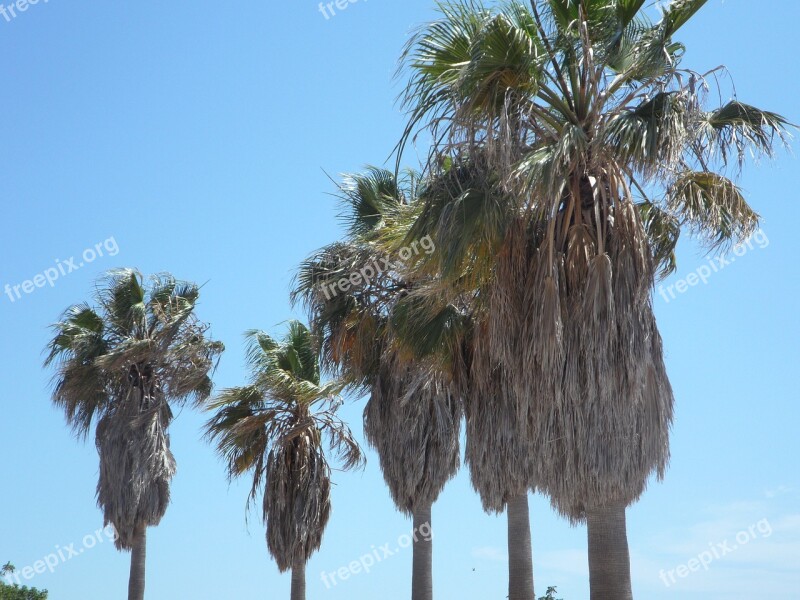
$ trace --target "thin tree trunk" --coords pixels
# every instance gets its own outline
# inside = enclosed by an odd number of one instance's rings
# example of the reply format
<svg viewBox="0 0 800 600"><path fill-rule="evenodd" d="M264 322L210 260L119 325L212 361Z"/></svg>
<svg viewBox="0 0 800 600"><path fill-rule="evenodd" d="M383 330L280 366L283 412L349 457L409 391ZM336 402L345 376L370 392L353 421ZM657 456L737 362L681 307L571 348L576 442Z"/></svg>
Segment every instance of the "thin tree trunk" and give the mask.
<svg viewBox="0 0 800 600"><path fill-rule="evenodd" d="M433 596L432 587L432 539L431 516L431 503L415 509L413 516L413 559L412 582L412 600L432 600Z"/></svg>
<svg viewBox="0 0 800 600"><path fill-rule="evenodd" d="M306 598L305 562L299 562L292 567L291 591L291 600L305 600Z"/></svg>
<svg viewBox="0 0 800 600"><path fill-rule="evenodd" d="M588 548L590 575L590 600L633 600L632 592L629 554L626 529L625 505L620 504L610 506L593 508L587 511Z"/></svg>
<svg viewBox="0 0 800 600"><path fill-rule="evenodd" d="M128 593L128 600L143 600L145 588L146 560L146 526L141 525L134 534L131 555L131 562Z"/></svg>
<svg viewBox="0 0 800 600"><path fill-rule="evenodd" d="M534 591L532 556L528 495L524 493L509 500L507 508L509 568L509 600L535 600Z"/></svg>

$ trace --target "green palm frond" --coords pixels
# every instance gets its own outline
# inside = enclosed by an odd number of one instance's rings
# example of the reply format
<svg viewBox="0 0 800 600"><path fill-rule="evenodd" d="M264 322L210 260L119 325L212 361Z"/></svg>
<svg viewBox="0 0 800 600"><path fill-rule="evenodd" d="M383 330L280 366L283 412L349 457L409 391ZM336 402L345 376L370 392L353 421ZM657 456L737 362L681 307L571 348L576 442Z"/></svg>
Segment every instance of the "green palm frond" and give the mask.
<svg viewBox="0 0 800 600"><path fill-rule="evenodd" d="M672 0L664 12L663 19L665 26L665 32L668 37L672 36L682 27L706 4L708 0Z"/></svg>
<svg viewBox="0 0 800 600"><path fill-rule="evenodd" d="M677 270L677 262L675 253L680 234L680 221L673 215L650 202L642 202L637 205L646 232L654 262L657 268L658 277L662 280Z"/></svg>
<svg viewBox="0 0 800 600"><path fill-rule="evenodd" d="M508 218L517 208L514 198L503 192L497 179L485 176L485 165L480 157L450 159L447 168L431 174L421 191L417 211L408 215L410 222L403 244L430 236L437 250L427 258L428 267L433 266L432 274L444 274L450 279L457 279L468 273L475 275L473 281L479 281L487 275L488 262L505 236ZM416 268L426 269L424 263Z"/></svg>
<svg viewBox="0 0 800 600"><path fill-rule="evenodd" d="M61 321L54 326L55 335L48 346L48 353L45 362L46 368L58 360L68 360L74 356L82 363L89 362L106 351L104 335L105 329L105 324L101 316L87 304L81 304L70 307L64 314Z"/></svg>
<svg viewBox="0 0 800 600"><path fill-rule="evenodd" d="M343 182L340 186L340 197L343 202L345 210L341 213L341 217L351 235L357 237L366 236L379 227L397 206L405 203L405 195L398 182L393 172L375 167L368 167L366 173L345 175ZM408 173L409 177L412 182L416 176L412 173Z"/></svg>
<svg viewBox="0 0 800 600"><path fill-rule="evenodd" d="M229 479L234 479L252 471L253 479L248 501L248 506L255 501L261 491L264 473L264 462L269 451L270 437L278 426L285 426L292 414L282 406L270 406L262 390L255 386L224 389L208 405L208 410L215 412L205 427L207 438L214 441L218 452L225 462Z"/></svg>
<svg viewBox="0 0 800 600"><path fill-rule="evenodd" d="M762 155L773 156L776 141L786 145L791 137L788 128L793 126L782 116L770 111L765 111L735 100L715 110L705 114L700 122L701 149L709 154L720 153L723 163L727 163L730 154L735 152L740 168L749 150L754 156Z"/></svg>
<svg viewBox="0 0 800 600"><path fill-rule="evenodd" d="M563 123L557 139L545 142L530 151L518 164L515 171L533 193L542 198L560 199L565 185L576 168L581 156L585 155L589 146L589 140L584 129L572 123ZM556 202L542 202L536 212L540 214L553 214Z"/></svg>
<svg viewBox="0 0 800 600"><path fill-rule="evenodd" d="M145 290L142 283L142 276L139 272L132 269L112 270L106 274L103 281L98 284L96 298L108 318L109 326L119 338L142 335L147 327L147 311L145 303Z"/></svg>
<svg viewBox="0 0 800 600"><path fill-rule="evenodd" d="M648 177L658 173L664 165L674 164L685 153L687 135L686 98L678 92L664 92L657 95L631 110L614 117L607 127L604 145L610 152L616 153L621 164L636 166L636 170Z"/></svg>
<svg viewBox="0 0 800 600"><path fill-rule="evenodd" d="M468 66L463 70L457 89L465 103L464 108L468 111L477 111L483 115L500 117L513 97L535 96L538 90L538 79L545 51L537 37L534 24L518 21L527 14L517 9L508 16L499 14L485 24L473 43Z"/></svg>
<svg viewBox="0 0 800 600"><path fill-rule="evenodd" d="M571 38L575 40L581 36L581 23L585 18L586 26L586 32L593 43L599 46L613 45L619 38L620 34L631 20L635 17L643 4L645 0L624 0L620 1L596 0L548 0L549 7L559 35L567 39Z"/></svg>
<svg viewBox="0 0 800 600"><path fill-rule="evenodd" d="M392 325L398 339L403 345L411 350L414 356L420 359L437 359L441 365L450 365L457 359L458 349L468 334L470 323L468 316L454 305L441 302L431 302L429 298L417 296L407 296L398 302L392 315Z"/></svg>
<svg viewBox="0 0 800 600"><path fill-rule="evenodd" d="M680 174L669 190L667 203L669 210L679 218L682 225L687 225L705 241L711 249L723 248L740 242L745 239L757 229L759 224L759 216L747 203L740 189L730 180L716 173L688 171Z"/></svg>
<svg viewBox="0 0 800 600"><path fill-rule="evenodd" d="M608 54L608 66L617 73L616 86L646 84L653 80L672 75L678 67L685 48L681 43L673 42L668 32L668 24L664 21L653 24L644 15L631 23L623 33L619 45ZM613 88L615 92L619 88Z"/></svg>
<svg viewBox="0 0 800 600"><path fill-rule="evenodd" d="M615 3L621 27L626 27L636 19L647 0L617 0Z"/></svg>
<svg viewBox="0 0 800 600"><path fill-rule="evenodd" d="M401 57L401 64L409 69L411 77L402 99L402 105L409 110L409 123L397 147L398 162L407 143L411 140L417 125L425 119L435 122L449 120L458 105L459 88L464 68L470 64L473 50L477 37L489 16L488 12L479 2L443 2L437 5L442 16L439 20L419 29L408 42Z"/></svg>

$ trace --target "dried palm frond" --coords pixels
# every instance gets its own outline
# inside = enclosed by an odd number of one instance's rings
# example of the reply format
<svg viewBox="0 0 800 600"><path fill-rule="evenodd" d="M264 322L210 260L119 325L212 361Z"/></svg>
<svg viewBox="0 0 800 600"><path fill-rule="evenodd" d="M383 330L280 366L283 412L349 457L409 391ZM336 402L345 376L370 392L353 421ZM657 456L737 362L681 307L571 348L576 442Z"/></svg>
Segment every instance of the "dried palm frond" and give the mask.
<svg viewBox="0 0 800 600"><path fill-rule="evenodd" d="M400 510L410 515L417 509L434 503L447 482L455 475L460 465L459 439L462 410L460 399L453 393L452 385L437 370L417 361L406 363L396 356L385 355L364 411L364 431L368 442L378 453L381 469L393 500Z"/></svg>
<svg viewBox="0 0 800 600"><path fill-rule="evenodd" d="M318 433L312 421L304 428L298 424L301 429L290 439L272 448L266 461L265 479L266 483L263 499L263 518L267 525L266 538L269 550L282 572L303 564L320 547L323 534L330 516L330 468L319 445Z"/></svg>
<svg viewBox="0 0 800 600"><path fill-rule="evenodd" d="M141 391L137 390L124 400L119 401L100 418L97 427L96 444L100 460L99 478L97 486L97 499L104 512L104 525L113 525L117 535L115 542L118 549L131 549L136 531L143 524L150 526L158 525L166 510L170 500L170 483L176 471L176 463L169 446L169 437L166 431L172 417L169 405L152 394L143 397Z"/></svg>

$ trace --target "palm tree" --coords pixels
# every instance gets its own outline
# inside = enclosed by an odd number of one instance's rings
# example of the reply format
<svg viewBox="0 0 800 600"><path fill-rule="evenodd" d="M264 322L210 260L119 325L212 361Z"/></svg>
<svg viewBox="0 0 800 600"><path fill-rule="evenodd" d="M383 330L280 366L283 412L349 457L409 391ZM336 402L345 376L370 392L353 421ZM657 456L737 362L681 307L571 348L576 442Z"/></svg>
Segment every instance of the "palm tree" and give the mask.
<svg viewBox="0 0 800 600"><path fill-rule="evenodd" d="M459 396L463 399L466 418L466 458L473 487L478 492L486 513L507 513L509 566L509 599L532 600L534 595L528 492L534 485L534 464L531 442L536 407L525 390L519 391L506 364L491 354L489 344L490 316L481 298L488 292L477 266L494 254L486 233L474 229L495 219L489 212L504 201L503 196L481 179L472 166L445 159L431 173L420 193L419 206L396 226L399 245L431 233L461 248L440 249L412 266L420 283L400 299L396 308L395 325L404 343L413 349L417 356L444 355L451 367ZM460 264L449 262L453 256L464 257Z"/></svg>
<svg viewBox="0 0 800 600"><path fill-rule="evenodd" d="M649 19L643 0L532 0L529 6L511 2L490 10L473 1L441 4L442 18L418 30L403 55L410 79L404 98L410 120L398 151L422 128L434 139L429 170L456 191L432 196L418 213L408 236L432 235L438 251L425 271L441 277L434 291L415 290L416 296L442 294L443 283L450 287L447 298L471 297L476 330L472 352L473 386L497 389L508 398L478 414L494 430L508 421L497 414L507 402L528 445L530 486L548 493L556 509L573 521L588 523L590 574L593 600L632 598L624 509L639 498L653 472L662 478L668 462L673 400L651 303L654 280L674 269L674 250L681 228L687 228L715 250L741 241L753 232L759 221L731 177L729 163L740 167L747 153L771 155L776 143L787 140L787 120L734 98L719 108L707 107L719 69L703 74L682 67L685 47L672 39L707 0L673 0L655 23ZM497 471L507 456L497 457Z"/></svg>
<svg viewBox="0 0 800 600"><path fill-rule="evenodd" d="M385 481L397 508L413 518L414 532L430 532L432 507L445 485L456 473L460 463L459 446L461 404L454 392L447 368L440 364L417 360L402 349L392 329L392 308L413 284L403 278L402 267L383 268L385 261L396 263L396 259L381 251L380 234L399 211L415 200L418 177L411 172L402 183L389 171L371 168L366 174L347 176L340 190L346 211L343 216L347 223L348 240L324 247L300 266L293 298L302 301L311 316L312 327L323 337L323 358L330 369L351 383L355 389L370 392L364 412L364 429L368 442L377 451ZM413 538L412 600L431 600L433 596L432 537L424 534ZM353 273L368 275L360 285L331 294L331 285Z"/></svg>
<svg viewBox="0 0 800 600"><path fill-rule="evenodd" d="M305 600L305 566L311 555L319 548L330 514L330 467L324 451L323 437L327 436L329 447L340 458L345 470L362 464L362 453L346 424L336 416L342 384L337 381L321 383L317 342L306 326L296 321L290 321L286 336L279 341L260 331L247 332L250 385L223 390L207 407L216 412L206 426L207 437L215 443L219 453L225 461L229 478L235 478L251 472L252 482L248 506L261 495L267 545L281 572L292 570L291 600Z"/></svg>
<svg viewBox="0 0 800 600"><path fill-rule="evenodd" d="M56 365L52 401L65 412L68 422L77 436L85 438L96 422L95 438L100 461L97 501L104 514L104 525L112 524L116 531L115 547L132 552L128 599L143 600L145 583L146 529L159 523L170 501L170 482L176 470L175 458L170 450L167 429L173 418L172 406L182 406L188 399L198 404L209 396L212 386L209 374L224 346L205 338L208 326L196 319L195 308L200 293L197 285L176 280L169 274L153 275L147 283L136 270L125 269L110 272L98 282L94 297L97 307L81 304L70 307L53 327L55 334L49 344L45 366Z"/></svg>

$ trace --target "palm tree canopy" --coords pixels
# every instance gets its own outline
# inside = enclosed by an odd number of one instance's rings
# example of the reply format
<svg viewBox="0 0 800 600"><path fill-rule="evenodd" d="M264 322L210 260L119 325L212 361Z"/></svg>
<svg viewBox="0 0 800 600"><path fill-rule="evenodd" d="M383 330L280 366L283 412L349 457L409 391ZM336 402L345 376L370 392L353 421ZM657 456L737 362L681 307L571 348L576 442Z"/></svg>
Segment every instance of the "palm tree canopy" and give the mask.
<svg viewBox="0 0 800 600"><path fill-rule="evenodd" d="M402 295L409 286L393 257L383 250L380 233L389 229L388 224L396 222L407 206L415 200L419 183L419 174L408 170L399 178L386 169L369 167L365 173L345 175L338 194L342 207L340 218L347 232L347 239L324 247L302 262L295 278L292 301L303 305L310 316L311 327L321 341L323 367L355 384L369 386L378 370L382 354L386 349L388 318L398 297ZM343 290L336 283L360 272L365 275L363 283Z"/></svg>
<svg viewBox="0 0 800 600"><path fill-rule="evenodd" d="M225 461L229 478L236 478L249 472L253 476L248 506L263 494L262 516L267 526L267 545L282 572L304 562L319 548L330 513L330 467L324 451L324 437L346 470L363 464L362 452L347 426L336 414L343 383L339 381L321 382L316 339L306 326L296 321L290 321L285 338L278 340L261 331L249 331L247 357L250 379L249 385L223 390L208 406L208 410L215 411L206 428L207 437L214 442L220 455Z"/></svg>
<svg viewBox="0 0 800 600"><path fill-rule="evenodd" d="M782 116L744 103L735 97L720 107L706 106L723 67L702 74L682 67L685 48L673 38L707 0L673 0L655 23L649 19L644 0L532 0L529 6L507 2L491 10L474 1L440 3L441 19L420 28L407 45L402 64L411 77L402 100L409 113L409 123L399 150L422 128L434 135L431 165L441 164L441 156L468 154L501 182L503 189L515 191L498 204L507 212L527 211L533 218L546 219L566 210L576 216L579 206L565 207L564 196L578 186L589 187L601 209L619 197L634 197L654 215L655 206L667 213L649 229L663 247L657 258L663 265L675 243L674 228L656 226L674 219L699 234L712 247L735 243L753 232L759 220L725 170L732 160L739 168L746 156L772 155L776 143L787 142L789 123ZM466 248L459 231L453 231L444 242L465 261L472 256L473 247ZM465 226L483 203L464 202ZM505 235L484 225L482 234L498 243Z"/></svg>
<svg viewBox="0 0 800 600"><path fill-rule="evenodd" d="M189 400L200 402L209 396L212 386L209 374L224 346L205 337L209 327L197 319L194 312L199 295L198 285L177 280L169 274L154 275L146 282L140 273L129 268L110 272L98 283L94 296L95 306L81 304L70 307L53 327L55 334L47 348L46 366L55 365L53 402L65 411L67 420L77 435L85 438L96 421L96 443L100 457L100 476L96 493L107 522L116 526L118 547L129 549L135 527L158 524L169 503L169 483L176 469L166 430L172 418L171 405L180 405Z"/></svg>

